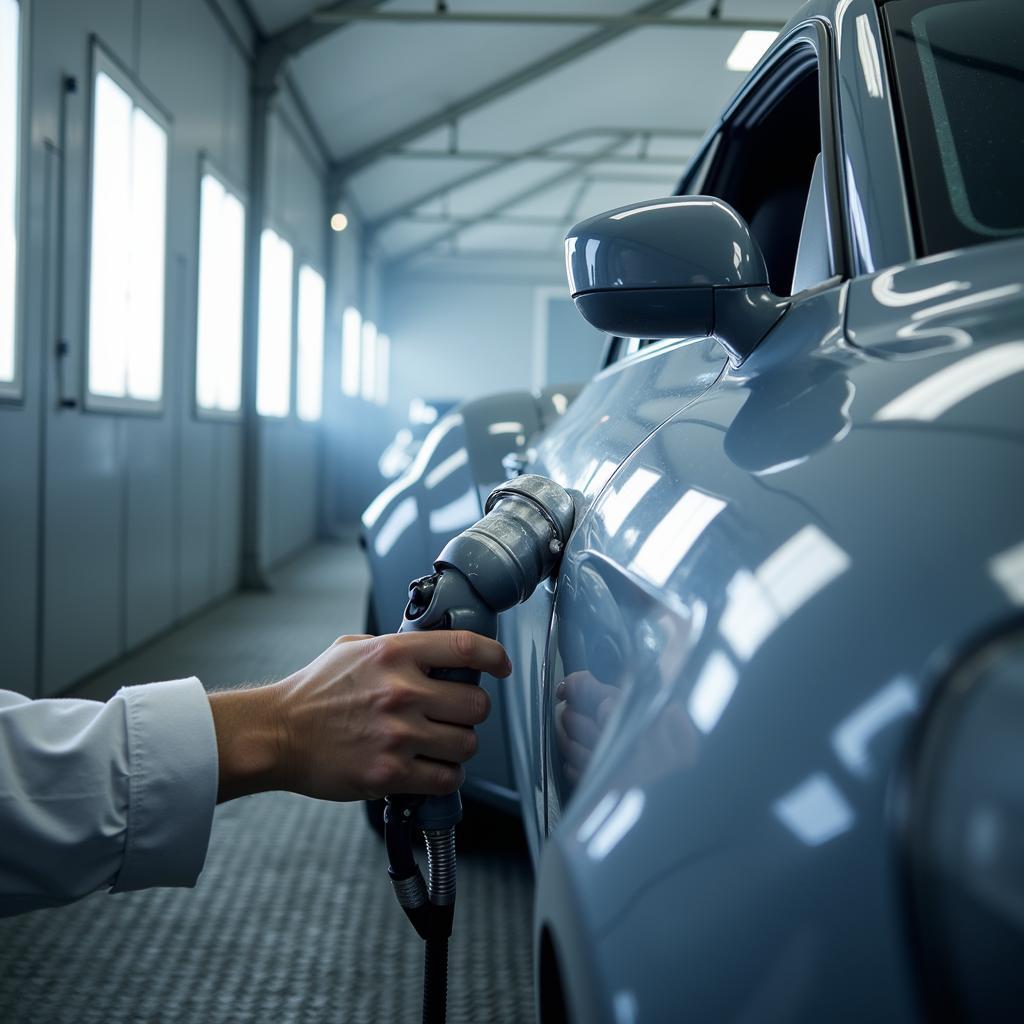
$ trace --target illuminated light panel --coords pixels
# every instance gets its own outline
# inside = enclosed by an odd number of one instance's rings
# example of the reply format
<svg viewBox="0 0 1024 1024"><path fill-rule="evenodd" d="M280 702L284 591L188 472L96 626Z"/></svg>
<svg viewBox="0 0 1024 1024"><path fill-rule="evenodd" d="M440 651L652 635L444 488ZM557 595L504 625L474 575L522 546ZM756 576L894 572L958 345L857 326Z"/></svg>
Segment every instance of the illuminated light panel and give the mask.
<svg viewBox="0 0 1024 1024"><path fill-rule="evenodd" d="M725 502L693 489L687 491L654 528L631 562L629 568L659 588L664 585L708 526L726 506Z"/></svg>
<svg viewBox="0 0 1024 1024"><path fill-rule="evenodd" d="M102 71L96 74L93 132L92 193L89 304L88 388L90 395L155 402L162 397L163 355L167 134L115 81Z"/></svg>
<svg viewBox="0 0 1024 1024"><path fill-rule="evenodd" d="M241 404L241 391L245 209L240 199L229 191L214 175L206 173L201 183L199 267L197 315L196 404L201 409L237 413Z"/></svg>
<svg viewBox="0 0 1024 1024"><path fill-rule="evenodd" d="M340 212L335 212L330 219L330 225L332 230L339 233L345 231L349 224L349 221L346 215Z"/></svg>
<svg viewBox="0 0 1024 1024"><path fill-rule="evenodd" d="M765 30L746 30L741 36L726 61L726 68L733 71L746 72L752 70L777 37L777 32Z"/></svg>
<svg viewBox="0 0 1024 1024"><path fill-rule="evenodd" d="M299 272L298 305L297 398L297 416L308 423L320 420L322 412L324 337L325 296L325 283L323 277L309 265L303 265Z"/></svg>
<svg viewBox="0 0 1024 1024"><path fill-rule="evenodd" d="M851 829L855 818L853 809L831 779L825 773L815 773L789 793L774 803L773 808L774 815L795 837L808 846L819 846Z"/></svg>
<svg viewBox="0 0 1024 1024"><path fill-rule="evenodd" d="M293 249L286 241L270 228L263 230L261 242L257 386L257 412L263 416L281 418L287 416L290 410L291 390L292 306Z"/></svg>
<svg viewBox="0 0 1024 1024"><path fill-rule="evenodd" d="M19 21L20 4L11 0L0 0L0 149L6 156L0 163L0 295L5 296L0 308L0 382L13 383L18 375L16 343L17 306L16 297L18 229L17 206L17 175L19 147L19 113L20 99L19 82L21 70Z"/></svg>
<svg viewBox="0 0 1024 1024"><path fill-rule="evenodd" d="M344 395L354 397L359 394L360 384L360 374L362 326L362 318L359 310L350 306L344 310L342 321L342 369L341 388Z"/></svg>
<svg viewBox="0 0 1024 1024"><path fill-rule="evenodd" d="M361 336L361 377L360 394L366 401L373 401L376 388L376 372L377 328L373 321L363 321Z"/></svg>
<svg viewBox="0 0 1024 1024"><path fill-rule="evenodd" d="M907 420L933 421L961 402L984 389L1012 375L1024 371L1024 342L1010 342L980 352L947 366L910 388L878 410L873 419L880 421Z"/></svg>

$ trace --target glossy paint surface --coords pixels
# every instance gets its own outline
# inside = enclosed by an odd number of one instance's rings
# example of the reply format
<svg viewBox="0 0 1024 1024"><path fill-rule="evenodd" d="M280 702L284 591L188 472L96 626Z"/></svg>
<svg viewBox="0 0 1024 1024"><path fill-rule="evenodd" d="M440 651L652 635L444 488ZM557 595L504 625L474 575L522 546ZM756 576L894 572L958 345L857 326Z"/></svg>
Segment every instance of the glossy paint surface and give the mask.
<svg viewBox="0 0 1024 1024"><path fill-rule="evenodd" d="M851 345L842 328L844 288L802 302L749 360L653 435L618 468L566 552L548 651L546 804L549 840L540 872L539 915L561 937L566 981L580 1020L613 1020L612 1010L627 997L639 1020L662 1020L679 1004L699 1008L699 1019L728 1019L746 1012L756 1019L916 1019L918 1012L887 802L905 742L947 664L978 634L1015 611L1015 599L992 576L990 565L1024 538L1023 456L1017 411L1024 400L1024 372L1011 360L980 389L930 421L892 415L893 403L950 367L942 351L899 366ZM1011 344L973 330L970 345L952 357L961 365ZM968 417L972 405L989 416L983 431ZM972 277L967 256L959 258L960 277Z"/></svg>
<svg viewBox="0 0 1024 1024"><path fill-rule="evenodd" d="M602 372L582 392L559 423L538 440L527 472L541 472L575 494L578 523L623 460L661 424L709 389L725 368L725 355L713 339L666 342L647 348ZM546 655L547 636L552 613L554 586L541 586L526 603L505 613L499 623L499 636L509 651L513 664L513 675L504 688L513 764L527 835L535 852L539 850L545 819L544 763L550 724L545 714L549 672Z"/></svg>
<svg viewBox="0 0 1024 1024"><path fill-rule="evenodd" d="M499 623L514 665L506 711L516 788L538 866L537 952L553 948L571 1019L579 1023L696 1020L921 1020L925 1014L906 907L896 799L911 739L951 669L984 637L1022 614L1024 554L1024 241L1013 240L915 261L875 6L865 0L805 6L791 26L823 21L836 42L836 81L852 277L800 295L740 366L725 361L720 336L652 344L604 370L533 444L527 471L546 474L578 494L577 525L557 577Z"/></svg>
<svg viewBox="0 0 1024 1024"><path fill-rule="evenodd" d="M746 223L724 201L708 196L680 196L635 203L578 223L565 239L565 257L570 292L574 297L584 292L609 289L735 287L765 286L768 281L765 263Z"/></svg>

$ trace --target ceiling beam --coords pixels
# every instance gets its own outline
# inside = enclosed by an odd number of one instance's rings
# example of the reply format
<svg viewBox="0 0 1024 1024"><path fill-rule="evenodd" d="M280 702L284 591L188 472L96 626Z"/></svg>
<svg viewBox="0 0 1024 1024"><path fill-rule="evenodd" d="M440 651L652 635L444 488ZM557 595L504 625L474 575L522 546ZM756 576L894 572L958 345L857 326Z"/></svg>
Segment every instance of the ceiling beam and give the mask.
<svg viewBox="0 0 1024 1024"><path fill-rule="evenodd" d="M484 150L458 150L454 151L442 150L400 150L390 156L409 160L413 159L487 162L501 164L518 161L524 159L523 154L510 151ZM635 156L618 156L609 158L604 162L621 166L634 166L638 164L677 166L687 157L671 156L654 157ZM561 163L577 158L578 153L563 153L547 151L535 151L527 158L532 162L556 162ZM694 138L704 137L702 133Z"/></svg>
<svg viewBox="0 0 1024 1024"><path fill-rule="evenodd" d="M752 30L779 31L786 23L778 19L714 17L677 17L652 14L557 13L414 11L320 10L312 12L310 19L313 24L334 26L359 22L402 24L460 25L526 25L546 27L561 26L606 26L628 29L645 27L700 28L721 28L735 31Z"/></svg>
<svg viewBox="0 0 1024 1024"><path fill-rule="evenodd" d="M482 223L494 223L506 226L541 227L559 227L565 222L564 218L556 215L546 216L499 214L490 217L462 216L450 216L443 214L413 214L403 219L406 223L444 225L467 227Z"/></svg>
<svg viewBox="0 0 1024 1024"><path fill-rule="evenodd" d="M592 128L575 130L545 141L539 146L507 156L472 170L450 181L431 188L412 197L368 224L367 229L370 234L379 232L390 223L403 217L426 203L471 184L510 166L532 159L534 155L549 151L555 146L586 137L601 136L613 136L618 144L623 144L639 132L629 129ZM564 158L562 163L578 166L587 166L592 162L589 155L574 154Z"/></svg>
<svg viewBox="0 0 1024 1024"><path fill-rule="evenodd" d="M581 196L594 184L617 184L658 186L664 188L666 183L664 176L657 176L606 174L592 171L581 177L577 194ZM502 214L482 219L490 222L517 225L542 226L556 226L571 222L576 219L571 212L563 216L543 216ZM392 219L408 223L435 224L462 224L466 226L481 222L480 218L461 217L444 213L418 213L413 211ZM575 209L575 205L570 205L569 210Z"/></svg>
<svg viewBox="0 0 1024 1024"><path fill-rule="evenodd" d="M305 49L320 41L346 25L345 20L325 21L324 18L340 18L346 14L353 16L360 14L364 16L374 13L374 9L382 4L385 0L338 0L295 21L267 37L262 42L264 48L271 53L279 68L289 58L296 56Z"/></svg>
<svg viewBox="0 0 1024 1024"><path fill-rule="evenodd" d="M424 117L398 130L338 162L334 168L334 185L337 190L343 181L386 154L402 148L431 131L448 125L546 74L599 48L629 32L635 26L611 23L602 27L571 44L544 56L496 80L449 106ZM638 16L654 16L680 6L680 0L650 0L632 13ZM328 11L322 10L319 15L326 15Z"/></svg>
<svg viewBox="0 0 1024 1024"><path fill-rule="evenodd" d="M565 181L574 178L583 167L600 161L625 143L629 137L612 142L567 169L560 170L496 203L469 218L466 223L453 224L450 228L386 261L393 265L406 262L472 227L508 210L526 200L551 189Z"/></svg>

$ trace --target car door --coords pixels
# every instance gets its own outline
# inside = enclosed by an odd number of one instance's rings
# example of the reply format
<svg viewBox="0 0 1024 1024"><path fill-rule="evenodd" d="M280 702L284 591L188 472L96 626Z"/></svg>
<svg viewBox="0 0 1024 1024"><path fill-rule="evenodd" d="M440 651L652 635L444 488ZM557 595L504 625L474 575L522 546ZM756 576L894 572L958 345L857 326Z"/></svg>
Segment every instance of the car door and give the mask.
<svg viewBox="0 0 1024 1024"><path fill-rule="evenodd" d="M710 388L700 388L698 406L728 410L723 421L690 423L684 406L625 458L599 472L605 454L584 434L549 438L544 466L557 472L564 463L579 468L591 500L584 503L561 567L545 648L535 660L544 670L530 692L537 721L532 776L545 832L553 829L608 730L637 693L649 708L682 672L706 611L698 601L682 600L670 584L730 500L722 489L739 488L748 506L761 487L740 481L749 475L756 478L804 454L809 423L797 413L810 395L817 420L811 433L824 443L844 429L846 382L834 365L824 360L801 361L795 373L779 372L779 362L841 334L844 258L838 205L837 145L833 119L831 45L824 28L813 23L795 32L727 114L701 191L726 200L745 217L763 250L774 293L792 297L790 310L749 361L758 371L729 367ZM667 738L664 750L649 749L651 759L686 757L686 730ZM737 555L769 538L755 527L733 539ZM694 488L689 483L702 476L718 481L714 487ZM622 406L605 408L610 424L623 418ZM707 601L716 600L714 575L707 576ZM737 566L719 566L722 588ZM622 384L643 389L651 382L635 376ZM733 450L723 451L723 437L731 434ZM715 395L728 392L729 402L716 405ZM643 402L639 390L621 402ZM592 463L597 489L586 478ZM744 418L739 430L730 430L730 422Z"/></svg>
<svg viewBox="0 0 1024 1024"><path fill-rule="evenodd" d="M524 471L546 475L571 491L577 500L577 518L582 517L624 459L663 422L707 390L724 369L726 359L719 345L710 338L685 338L644 345L636 338L619 347L620 354L582 390L564 416L538 440ZM556 582L548 581L524 604L502 616L501 634L514 664L514 677L506 685L511 753L528 836L535 854L543 827L544 801L542 785L543 743L542 719L544 664Z"/></svg>

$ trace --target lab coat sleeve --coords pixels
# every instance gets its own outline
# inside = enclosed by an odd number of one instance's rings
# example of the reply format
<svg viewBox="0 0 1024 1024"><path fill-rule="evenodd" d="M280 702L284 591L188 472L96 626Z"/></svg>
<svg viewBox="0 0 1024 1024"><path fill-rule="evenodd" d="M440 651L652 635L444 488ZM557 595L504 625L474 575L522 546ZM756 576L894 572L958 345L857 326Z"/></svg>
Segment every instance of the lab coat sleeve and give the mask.
<svg viewBox="0 0 1024 1024"><path fill-rule="evenodd" d="M158 886L194 886L205 860L219 783L216 740L209 701L199 680L194 678L122 688L108 703L74 699L32 700L0 689L0 916L67 903L104 886L115 892Z"/></svg>

